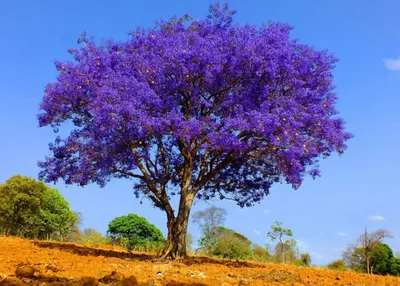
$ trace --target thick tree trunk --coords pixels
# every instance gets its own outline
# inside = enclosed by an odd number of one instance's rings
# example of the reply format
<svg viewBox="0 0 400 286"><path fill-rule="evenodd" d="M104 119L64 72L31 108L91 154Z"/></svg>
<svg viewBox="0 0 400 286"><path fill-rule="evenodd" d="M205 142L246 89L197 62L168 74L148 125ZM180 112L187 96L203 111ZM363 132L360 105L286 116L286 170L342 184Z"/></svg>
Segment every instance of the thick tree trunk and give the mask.
<svg viewBox="0 0 400 286"><path fill-rule="evenodd" d="M178 215L175 217L167 214L167 219L168 235L166 244L164 248L158 253L158 257L162 259L170 259L177 260L182 259L187 257L186 245L186 241L188 222L193 200L193 196L182 196L180 202Z"/></svg>

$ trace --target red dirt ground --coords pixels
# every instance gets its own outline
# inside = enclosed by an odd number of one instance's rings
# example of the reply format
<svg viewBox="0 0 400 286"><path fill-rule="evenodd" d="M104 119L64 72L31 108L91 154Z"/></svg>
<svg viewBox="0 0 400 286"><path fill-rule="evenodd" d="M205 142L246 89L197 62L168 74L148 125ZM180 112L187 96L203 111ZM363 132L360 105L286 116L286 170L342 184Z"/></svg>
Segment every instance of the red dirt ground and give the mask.
<svg viewBox="0 0 400 286"><path fill-rule="evenodd" d="M219 260L202 257L192 257L181 262L161 262L156 260L153 255L142 253L129 253L117 248L110 247L94 248L75 244L26 240L17 238L5 237L0 237L0 285L38 285L42 286L55 285L97 285L88 283L84 284L85 278L91 277L97 280L115 271L122 273L125 277L135 276L140 284L129 281L123 284L114 283L109 285L126 285L159 286L163 285L176 286L235 285L291 285L295 286L306 285L317 285L388 286L400 285L400 278L360 274L349 272L339 272L317 268L306 268L275 264L265 264L240 261ZM35 268L35 277L31 279L17 279L15 275L16 268L22 265L28 265Z"/></svg>

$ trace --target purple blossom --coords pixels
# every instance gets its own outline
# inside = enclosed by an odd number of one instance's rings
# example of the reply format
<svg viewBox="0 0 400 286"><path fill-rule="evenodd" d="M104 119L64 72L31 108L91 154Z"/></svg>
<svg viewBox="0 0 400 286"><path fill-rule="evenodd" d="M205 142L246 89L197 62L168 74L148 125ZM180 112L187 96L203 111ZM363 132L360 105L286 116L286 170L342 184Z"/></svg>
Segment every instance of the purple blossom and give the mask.
<svg viewBox="0 0 400 286"><path fill-rule="evenodd" d="M70 51L74 58L74 62L55 62L59 74L56 81L47 85L38 117L40 126L52 126L56 132L66 122L75 126L67 138L58 138L49 146L50 154L39 166L43 169L39 176L47 182L62 179L67 183L84 185L93 182L103 186L112 178L136 178L135 195L147 195L158 207L165 208L163 197L192 192L200 199L222 198L235 200L240 206L249 206L269 194L270 187L276 182L285 181L298 188L307 172L314 177L320 175L316 164L319 158L328 156L333 152L343 153L351 134L344 131L344 121L336 116L334 87L332 81L332 71L337 59L326 51L319 51L290 38L290 26L275 22L262 27L237 25L232 22L233 13L227 6L211 5L209 16L204 20L192 20L188 15L161 22L153 29L135 29L128 41L116 43L111 40L100 46L83 33L79 40L82 48Z"/></svg>

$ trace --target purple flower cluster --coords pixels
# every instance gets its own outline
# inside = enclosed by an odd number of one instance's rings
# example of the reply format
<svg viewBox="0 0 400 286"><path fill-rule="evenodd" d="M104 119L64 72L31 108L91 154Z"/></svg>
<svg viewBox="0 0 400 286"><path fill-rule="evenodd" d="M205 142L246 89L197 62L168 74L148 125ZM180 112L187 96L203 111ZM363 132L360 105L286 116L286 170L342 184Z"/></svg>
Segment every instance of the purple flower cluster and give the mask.
<svg viewBox="0 0 400 286"><path fill-rule="evenodd" d="M225 6L213 5L206 20L192 20L187 16L158 23L155 28L145 30L140 28L130 34L130 40L123 42L111 41L98 45L84 35L80 38L81 49L69 51L75 57L73 62L55 62L59 74L56 82L47 85L38 117L41 126L51 125L56 132L61 124L72 123L73 129L67 138L58 138L50 146L50 155L38 165L42 168L40 177L48 182L61 178L68 184L76 183L82 185L95 182L103 186L113 177L135 178L138 182L135 187L137 195L148 195L157 207L163 208L164 200L177 192L194 193L198 198L205 199L216 197L236 200L240 206L250 205L267 195L272 184L284 180L297 188L301 183L305 174L319 175L317 163L319 158L328 156L333 152L343 153L346 148L345 141L352 137L345 131L343 120L337 117L335 107L336 96L333 90L332 71L337 59L325 51L319 51L290 38L291 27L276 22L260 27L232 23L233 12Z"/></svg>

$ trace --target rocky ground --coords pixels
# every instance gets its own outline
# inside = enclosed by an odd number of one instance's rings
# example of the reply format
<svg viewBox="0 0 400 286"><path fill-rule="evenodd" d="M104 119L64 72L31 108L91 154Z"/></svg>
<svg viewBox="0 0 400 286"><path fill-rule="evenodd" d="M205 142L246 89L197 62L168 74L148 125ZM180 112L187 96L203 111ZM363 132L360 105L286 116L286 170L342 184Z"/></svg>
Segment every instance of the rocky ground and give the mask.
<svg viewBox="0 0 400 286"><path fill-rule="evenodd" d="M0 285L38 285L42 286L57 285L111 285L132 286L136 285L145 286L177 285L186 286L192 285L196 286L238 285L242 286L249 285L322 285L385 286L400 285L400 278L359 274L348 272L339 272L317 268L306 268L274 264L264 264L241 261L218 260L202 257L192 257L182 262L161 262L156 260L153 255L142 253L129 253L117 248L108 247L96 248L64 243L33 241L7 237L0 237Z"/></svg>

